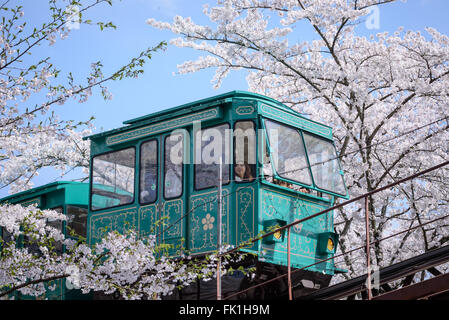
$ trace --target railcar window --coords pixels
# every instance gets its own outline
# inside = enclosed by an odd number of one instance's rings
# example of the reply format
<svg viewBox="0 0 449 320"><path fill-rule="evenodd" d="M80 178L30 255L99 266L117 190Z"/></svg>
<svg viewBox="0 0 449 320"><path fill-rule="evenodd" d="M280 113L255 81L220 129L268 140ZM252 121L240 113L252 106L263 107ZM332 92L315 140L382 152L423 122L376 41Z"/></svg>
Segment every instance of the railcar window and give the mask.
<svg viewBox="0 0 449 320"><path fill-rule="evenodd" d="M331 142L306 133L304 133L304 138L310 163L315 184L319 188L337 193L342 195L346 194L346 191L342 175L340 173L340 168L335 147Z"/></svg>
<svg viewBox="0 0 449 320"><path fill-rule="evenodd" d="M135 155L135 148L128 148L122 150L97 156L93 158L91 206L93 211L131 203L133 202L134 194Z"/></svg>
<svg viewBox="0 0 449 320"><path fill-rule="evenodd" d="M253 181L255 176L256 154L256 141L254 123L251 121L240 121L235 123L234 136L234 180L237 182L249 182Z"/></svg>
<svg viewBox="0 0 449 320"><path fill-rule="evenodd" d="M48 220L47 223L50 226L58 230L62 233L63 231L63 221L59 220ZM63 246L62 241L56 241L54 245L55 247L55 251L58 253L62 254L63 248ZM61 213L63 213L63 208L61 207L56 207L58 208L54 208L50 209Z"/></svg>
<svg viewBox="0 0 449 320"><path fill-rule="evenodd" d="M146 204L155 202L157 198L158 187L158 145L157 140L153 140L146 142L141 145L140 166L140 201L142 204Z"/></svg>
<svg viewBox="0 0 449 320"><path fill-rule="evenodd" d="M220 156L222 160L222 178L223 184L227 184L229 181L229 166L230 160L229 143L230 139L229 134L229 124L224 124L206 129L197 132L195 139L195 188L196 190L217 186L218 182L219 167L218 163Z"/></svg>
<svg viewBox="0 0 449 320"><path fill-rule="evenodd" d="M76 236L86 237L87 213L88 215L87 209L79 207L67 205L66 209L68 234L72 231L74 232Z"/></svg>
<svg viewBox="0 0 449 320"><path fill-rule="evenodd" d="M275 170L280 177L310 185L312 182L303 143L300 134L298 130L269 120L265 120L265 124L267 131L271 153Z"/></svg>
<svg viewBox="0 0 449 320"><path fill-rule="evenodd" d="M183 134L175 134L166 137L165 141L164 164L164 198L169 199L179 197L183 191L183 165L184 147Z"/></svg>

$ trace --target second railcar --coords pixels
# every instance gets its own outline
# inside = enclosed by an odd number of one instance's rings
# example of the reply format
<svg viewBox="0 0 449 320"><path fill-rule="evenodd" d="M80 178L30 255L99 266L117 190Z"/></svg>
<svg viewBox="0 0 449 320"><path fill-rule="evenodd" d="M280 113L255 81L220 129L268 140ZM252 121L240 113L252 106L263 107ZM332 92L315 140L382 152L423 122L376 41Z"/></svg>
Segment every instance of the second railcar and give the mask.
<svg viewBox="0 0 449 320"><path fill-rule="evenodd" d="M88 196L89 184L85 183L64 181L59 181L30 189L26 191L20 192L0 199L0 203L19 204L23 206L35 205L42 210L49 209L57 211L66 215L67 221L59 221L47 222L58 229L67 237L77 240L86 238L86 225L88 213ZM38 299L61 300L69 300L92 299L92 294L83 294L72 285L64 279L60 279L45 283L47 290L42 296L36 298L19 293L14 293L14 298L19 300ZM15 239L5 230L0 227L0 233L3 243L15 240L17 246L26 247L35 254L40 254L39 249L29 241L25 241L22 237ZM55 251L63 253L66 248L60 243L55 243Z"/></svg>

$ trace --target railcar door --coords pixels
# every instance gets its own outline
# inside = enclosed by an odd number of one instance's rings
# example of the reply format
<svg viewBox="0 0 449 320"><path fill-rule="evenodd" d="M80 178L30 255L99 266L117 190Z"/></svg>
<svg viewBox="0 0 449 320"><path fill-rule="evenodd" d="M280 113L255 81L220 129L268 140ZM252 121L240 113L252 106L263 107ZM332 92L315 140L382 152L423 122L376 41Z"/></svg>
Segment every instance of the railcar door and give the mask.
<svg viewBox="0 0 449 320"><path fill-rule="evenodd" d="M184 216L186 208L186 182L185 153L187 136L185 131L179 130L161 137L162 147L160 152L161 156L160 174L161 178L161 187L159 191L160 202L159 211L161 222L160 242L171 245L168 249L170 255L178 255L184 247L184 242L187 222Z"/></svg>
<svg viewBox="0 0 449 320"><path fill-rule="evenodd" d="M213 251L217 249L218 232L218 201L219 163L219 159L222 158L222 227L221 229L222 235L221 239L223 244L229 243L230 239L229 209L230 197L230 151L231 140L230 135L230 126L227 122L202 128L194 128L192 138L193 147L191 159L193 163L190 171L193 178L188 188L190 196L189 200L188 223L187 248L191 254L201 254Z"/></svg>
<svg viewBox="0 0 449 320"><path fill-rule="evenodd" d="M140 156L139 201L140 207L139 211L140 231L140 236L143 237L150 234L156 235L158 244L168 244L167 248L170 255L176 255L182 247L182 242L185 237L186 222L183 218L185 211L186 194L185 189L185 180L186 178L184 164L185 150L185 135L181 130L148 140L142 143L140 147Z"/></svg>
<svg viewBox="0 0 449 320"><path fill-rule="evenodd" d="M139 234L141 238L146 237L150 235L154 235L158 236L160 232L160 216L159 212L161 203L159 193L161 177L159 172L160 156L160 149L161 141L160 137L155 137L141 143L139 150L139 193L138 198L139 206Z"/></svg>
<svg viewBox="0 0 449 320"><path fill-rule="evenodd" d="M253 238L257 232L255 224L256 224L255 198L257 193L256 150L257 143L256 140L256 129L254 121L250 119L239 120L234 123L233 140L233 144L234 150L233 154L234 158L233 164L234 170L232 179L233 181L233 189L235 205L235 212L233 215L233 221L235 233L233 241L235 245L239 245ZM256 248L258 244L255 243L252 249Z"/></svg>

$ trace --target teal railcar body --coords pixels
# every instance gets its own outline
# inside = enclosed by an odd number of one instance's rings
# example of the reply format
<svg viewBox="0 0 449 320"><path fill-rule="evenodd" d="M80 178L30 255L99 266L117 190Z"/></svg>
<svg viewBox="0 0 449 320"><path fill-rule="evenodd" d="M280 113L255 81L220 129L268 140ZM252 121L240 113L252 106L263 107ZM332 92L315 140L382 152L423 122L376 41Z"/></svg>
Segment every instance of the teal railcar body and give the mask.
<svg viewBox="0 0 449 320"><path fill-rule="evenodd" d="M336 197L348 199L348 195L333 140L331 127L311 120L273 99L246 91L233 91L228 93L197 101L159 112L126 121L123 127L90 136L91 144L89 212L87 226L87 239L91 245L99 241L110 230L125 232L133 229L142 237L152 234L156 235L159 243L173 244L173 256L181 250L192 255L203 255L217 250L218 196L218 165L212 160L222 159L222 243L237 246L263 233L306 217L332 206ZM292 268L310 267L296 281L309 279L314 289L327 285L337 270L332 259L324 263L315 263L333 256L337 248L338 236L334 232L333 211L292 227L290 240ZM281 269L287 267L287 238L282 231L241 250L255 254L261 278L269 265Z"/></svg>
<svg viewBox="0 0 449 320"><path fill-rule="evenodd" d="M53 225L61 230L66 237L75 239L86 238L86 227L89 191L89 184L77 182L60 181L41 186L0 199L0 203L17 204L24 206L35 205L41 210L50 209L66 214L67 220ZM60 300L85 299L91 299L91 295L87 295L81 294L81 291L73 288L73 286L64 279L60 279L44 283L47 289L45 293L36 299ZM26 299L35 299L37 298L17 293L15 293L15 299L25 300ZM6 230L0 229L0 235L4 241L9 241ZM23 239L18 239L17 245L24 246ZM58 250L64 252L65 248L62 244ZM70 233L69 229L74 231Z"/></svg>

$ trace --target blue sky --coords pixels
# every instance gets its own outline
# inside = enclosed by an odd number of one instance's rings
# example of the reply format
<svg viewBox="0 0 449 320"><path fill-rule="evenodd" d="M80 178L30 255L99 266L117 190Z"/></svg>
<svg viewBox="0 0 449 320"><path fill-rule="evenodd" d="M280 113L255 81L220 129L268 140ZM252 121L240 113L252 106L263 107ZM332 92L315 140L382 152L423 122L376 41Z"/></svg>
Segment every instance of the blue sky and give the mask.
<svg viewBox="0 0 449 320"><path fill-rule="evenodd" d="M190 16L197 23L208 23L207 18L202 14L203 4L215 5L215 0L124 0L115 2L114 6L102 5L91 11L89 15L93 20L112 21L118 28L100 31L98 27L81 25L80 29L73 31L67 40L59 40L52 47L42 46L31 56L37 58L39 54L50 56L55 66L62 70L62 77L71 71L83 82L90 69L90 64L98 60L102 61L106 75L119 68L143 50L164 40L169 41L174 35L169 32L155 29L145 23L146 19L151 18L164 21L171 21L175 15ZM245 73L241 72L231 74L223 83L220 89L214 90L210 82L214 70L208 70L193 74L183 75L176 75L177 65L187 60L193 60L201 54L189 49L180 49L169 45L166 51L156 53L151 61L145 65L145 73L137 79L129 79L109 83L108 87L115 98L110 101L104 101L98 91L85 103L79 104L71 100L63 106L56 106L55 111L64 119L85 120L92 116L96 118L93 123L97 132L120 127L123 121L196 100L233 90L246 90ZM406 30L422 30L426 27L430 26L445 34L449 34L448 14L449 10L449 0L410 0L406 2L399 2L380 7L379 30L368 30L363 24L359 26L359 33L364 35L386 31L393 32L402 25ZM25 18L36 23L43 22L49 15L45 0L25 0L19 2L24 6ZM59 177L51 170L44 170L39 177L33 180L36 186L55 181ZM294 30L301 40L311 39L315 36L308 30ZM0 198L8 192L0 189Z"/></svg>

